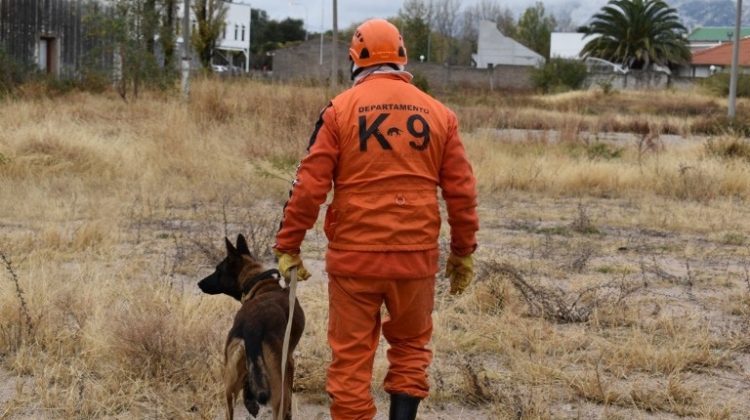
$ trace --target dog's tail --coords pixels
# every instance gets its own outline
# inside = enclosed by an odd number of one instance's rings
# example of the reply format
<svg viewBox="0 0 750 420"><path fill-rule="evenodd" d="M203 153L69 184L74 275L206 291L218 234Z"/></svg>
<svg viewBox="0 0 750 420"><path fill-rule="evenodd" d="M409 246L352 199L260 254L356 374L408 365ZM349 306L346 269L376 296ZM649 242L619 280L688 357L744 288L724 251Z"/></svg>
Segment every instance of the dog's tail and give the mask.
<svg viewBox="0 0 750 420"><path fill-rule="evenodd" d="M248 374L247 378L249 390L251 391L258 403L265 404L270 398L270 388L268 382L268 372L261 351L249 351L250 349L247 350L247 359L246 357Z"/></svg>

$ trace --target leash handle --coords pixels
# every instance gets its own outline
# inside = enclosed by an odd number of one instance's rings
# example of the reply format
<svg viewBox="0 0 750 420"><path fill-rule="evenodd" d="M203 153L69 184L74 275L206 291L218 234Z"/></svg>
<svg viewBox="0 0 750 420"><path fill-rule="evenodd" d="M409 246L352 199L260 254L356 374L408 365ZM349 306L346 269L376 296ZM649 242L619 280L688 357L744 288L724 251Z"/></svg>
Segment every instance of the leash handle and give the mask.
<svg viewBox="0 0 750 420"><path fill-rule="evenodd" d="M296 300L297 274L297 267L292 267L290 270L290 281L288 285L289 291L289 311L282 349L281 368L281 394L280 409L278 415L278 420L284 420L285 410L285 398L286 390L285 379L291 332L292 323ZM289 395L290 400L291 402L291 395Z"/></svg>

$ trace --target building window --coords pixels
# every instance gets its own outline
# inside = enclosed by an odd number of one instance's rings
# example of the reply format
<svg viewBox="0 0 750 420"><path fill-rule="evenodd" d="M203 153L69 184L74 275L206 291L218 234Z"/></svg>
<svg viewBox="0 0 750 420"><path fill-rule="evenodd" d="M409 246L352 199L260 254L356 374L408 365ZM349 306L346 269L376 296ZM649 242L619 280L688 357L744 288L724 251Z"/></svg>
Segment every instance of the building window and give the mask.
<svg viewBox="0 0 750 420"><path fill-rule="evenodd" d="M245 41L245 25L242 25L242 32L241 41Z"/></svg>
<svg viewBox="0 0 750 420"><path fill-rule="evenodd" d="M237 40L238 38L238 25L235 25L234 28L234 40Z"/></svg>

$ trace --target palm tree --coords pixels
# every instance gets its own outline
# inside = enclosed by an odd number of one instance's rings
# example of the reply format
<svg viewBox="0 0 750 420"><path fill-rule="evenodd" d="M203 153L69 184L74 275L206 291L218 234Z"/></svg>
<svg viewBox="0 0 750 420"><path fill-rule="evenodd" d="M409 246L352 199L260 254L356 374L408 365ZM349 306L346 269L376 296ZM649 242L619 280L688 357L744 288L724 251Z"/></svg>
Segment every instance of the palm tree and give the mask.
<svg viewBox="0 0 750 420"><path fill-rule="evenodd" d="M579 28L579 32L594 36L584 47L581 53L581 57L595 57L604 59L635 69L648 69L652 62L664 66L689 62L691 56L686 37L687 30L680 21L677 11L669 6L662 0L610 0L592 19L588 26Z"/></svg>

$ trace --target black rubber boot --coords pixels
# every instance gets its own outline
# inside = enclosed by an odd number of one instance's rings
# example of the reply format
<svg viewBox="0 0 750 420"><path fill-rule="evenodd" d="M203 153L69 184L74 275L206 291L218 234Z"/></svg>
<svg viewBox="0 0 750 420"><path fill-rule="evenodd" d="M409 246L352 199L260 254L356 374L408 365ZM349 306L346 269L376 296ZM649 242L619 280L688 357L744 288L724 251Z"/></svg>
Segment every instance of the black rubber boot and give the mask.
<svg viewBox="0 0 750 420"><path fill-rule="evenodd" d="M391 399L389 416L389 420L415 420L417 412L421 399L416 397L411 396L404 394L390 394Z"/></svg>

